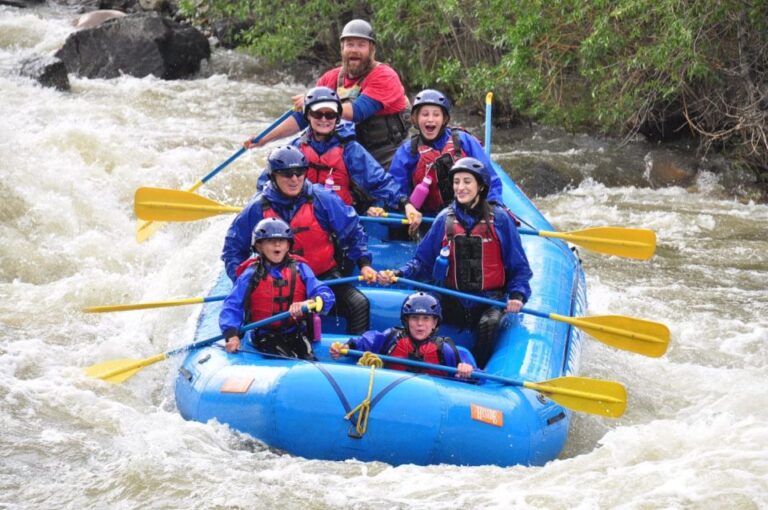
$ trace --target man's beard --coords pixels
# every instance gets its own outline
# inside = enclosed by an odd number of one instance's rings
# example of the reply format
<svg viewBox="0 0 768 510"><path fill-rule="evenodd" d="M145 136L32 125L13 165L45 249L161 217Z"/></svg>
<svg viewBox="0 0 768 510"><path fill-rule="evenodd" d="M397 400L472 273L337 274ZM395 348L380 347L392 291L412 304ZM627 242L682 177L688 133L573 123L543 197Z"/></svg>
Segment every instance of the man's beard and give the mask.
<svg viewBox="0 0 768 510"><path fill-rule="evenodd" d="M373 62L370 57L360 61L358 65L354 70L350 69L348 57L342 60L342 68L344 75L353 78L357 78L366 74L372 68Z"/></svg>

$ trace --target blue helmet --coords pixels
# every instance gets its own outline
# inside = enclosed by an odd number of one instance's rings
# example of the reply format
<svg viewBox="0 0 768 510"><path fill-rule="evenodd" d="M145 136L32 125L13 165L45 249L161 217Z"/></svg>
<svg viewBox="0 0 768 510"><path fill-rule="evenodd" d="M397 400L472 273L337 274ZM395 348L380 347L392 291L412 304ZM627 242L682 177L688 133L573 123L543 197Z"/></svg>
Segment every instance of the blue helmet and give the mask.
<svg viewBox="0 0 768 510"><path fill-rule="evenodd" d="M375 44L376 43L374 31L371 25L367 21L360 19L353 19L345 25L340 36L340 40L342 41L346 38L359 38L368 40Z"/></svg>
<svg viewBox="0 0 768 510"><path fill-rule="evenodd" d="M308 163L303 153L297 148L290 145L275 148L268 156L266 170L267 174L271 179L274 175L274 173L294 169L308 169Z"/></svg>
<svg viewBox="0 0 768 510"><path fill-rule="evenodd" d="M447 97L440 91L432 89L424 89L415 96L411 111L412 116L417 113L419 107L426 105L433 105L441 107L446 117L450 119L451 104Z"/></svg>
<svg viewBox="0 0 768 510"><path fill-rule="evenodd" d="M455 174L459 172L467 172L472 174L477 179L478 183L483 185L484 189L481 194L483 197L487 196L491 183L491 177L489 171L482 162L477 159L470 157L464 157L455 162L449 171L449 179L452 181Z"/></svg>
<svg viewBox="0 0 768 510"><path fill-rule="evenodd" d="M319 86L308 90L304 97L304 117L307 118L310 107L317 106L312 110L326 107L336 110L340 120L342 112L342 105L338 95L335 91L327 87Z"/></svg>
<svg viewBox="0 0 768 510"><path fill-rule="evenodd" d="M252 232L251 244L252 248L257 242L269 239L285 239L292 243L294 238L291 227L282 219L275 217L270 217L263 219L257 223Z"/></svg>
<svg viewBox="0 0 768 510"><path fill-rule="evenodd" d="M418 292L408 296L403 303L401 310L401 321L407 329L407 324L406 320L409 315L428 315L436 317L439 325L442 319L442 312L440 303L438 299L431 295L423 292Z"/></svg>

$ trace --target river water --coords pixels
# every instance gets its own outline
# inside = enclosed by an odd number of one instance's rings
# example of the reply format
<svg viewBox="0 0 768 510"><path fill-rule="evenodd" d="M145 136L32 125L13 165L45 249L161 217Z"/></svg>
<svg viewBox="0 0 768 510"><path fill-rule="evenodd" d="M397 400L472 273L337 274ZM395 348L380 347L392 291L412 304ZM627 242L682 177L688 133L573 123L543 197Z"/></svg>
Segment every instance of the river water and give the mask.
<svg viewBox="0 0 768 510"><path fill-rule="evenodd" d="M197 80L169 82L128 77L107 81L71 78L71 93L43 89L13 74L18 58L59 48L71 29L68 13L0 7L0 390L0 508L584 508L768 508L768 403L765 371L768 367L768 206L726 199L715 175L702 174L693 188L607 187L587 178L571 190L536 201L560 231L610 224L655 229L660 244L653 260L641 262L583 252L592 315L616 313L667 323L673 334L668 355L655 360L587 342L582 363L583 375L623 382L629 390L628 411L618 420L575 414L570 439L560 459L538 468L520 467L390 466L378 463L314 461L277 454L221 425L185 422L176 412L172 394L177 359L154 364L119 386L85 378L81 368L112 358L145 358L192 341L198 308L194 306L110 314L83 314L80 309L88 305L164 300L204 295L221 268L218 256L229 217L166 226L143 245L134 240L133 192L142 185L187 188L234 152L243 138L269 125L289 104L288 97L303 88L288 84L267 85L254 74L256 66L238 55L218 51ZM649 149L639 142L624 146L587 137L545 136L534 128L525 133L498 133L494 150L510 169L519 158L558 159L582 168L609 158L636 165ZM249 152L201 189L201 193L228 204L243 204L251 194L267 149Z"/></svg>

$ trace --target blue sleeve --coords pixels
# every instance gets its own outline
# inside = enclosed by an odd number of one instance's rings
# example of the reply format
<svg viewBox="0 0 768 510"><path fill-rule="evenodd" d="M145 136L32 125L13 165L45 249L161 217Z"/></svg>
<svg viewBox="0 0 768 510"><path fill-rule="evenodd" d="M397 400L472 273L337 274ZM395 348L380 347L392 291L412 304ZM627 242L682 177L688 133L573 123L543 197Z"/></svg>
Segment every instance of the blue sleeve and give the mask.
<svg viewBox="0 0 768 510"><path fill-rule="evenodd" d="M353 116L352 121L355 123L359 123L374 115L383 108L383 104L362 93L352 102L353 112Z"/></svg>
<svg viewBox="0 0 768 510"><path fill-rule="evenodd" d="M329 286L318 280L308 265L300 262L297 266L304 285L305 283L307 299L312 299L318 296L323 300L323 307L321 311L322 315L327 315L329 311L333 306L335 302L335 296Z"/></svg>
<svg viewBox="0 0 768 510"><path fill-rule="evenodd" d="M355 263L365 262L369 263L373 260L367 244L368 238L356 212L351 206L347 206L335 193L326 191L315 184L315 206L316 216L322 228L329 232L335 233L337 242L346 256Z"/></svg>
<svg viewBox="0 0 768 510"><path fill-rule="evenodd" d="M445 214L441 213L437 217L424 237L417 247L414 257L409 261L397 270L402 271L402 276L406 278L424 280L428 280L432 278L432 273L435 260L440 251L445 230Z"/></svg>
<svg viewBox="0 0 768 510"><path fill-rule="evenodd" d="M412 190L412 176L418 161L418 155L411 154L411 139L406 139L395 152L389 170L390 174L399 186L402 193L409 196Z"/></svg>
<svg viewBox="0 0 768 510"><path fill-rule="evenodd" d="M298 125L300 130L301 131L307 128L309 124L308 123L303 114L303 112L294 111L291 115Z"/></svg>
<svg viewBox="0 0 768 510"><path fill-rule="evenodd" d="M344 149L343 158L352 180L358 186L373 199L373 206L384 207L394 210L400 209L400 203L404 195L399 186L390 174L386 172L364 147L357 142L352 141L346 144Z"/></svg>
<svg viewBox="0 0 768 510"><path fill-rule="evenodd" d="M372 330L367 331L357 338L350 339L348 343L351 348L362 351L369 351L373 353L381 353L389 336L390 329L383 332Z"/></svg>
<svg viewBox="0 0 768 510"><path fill-rule="evenodd" d="M251 252L251 237L253 229L258 222L262 219L263 215L261 200L258 199L253 201L235 217L226 234L221 257L225 265L225 270L229 278L234 282L236 279L235 272L238 266L250 256Z"/></svg>
<svg viewBox="0 0 768 510"><path fill-rule="evenodd" d="M244 312L243 304L248 285L253 272L253 268L248 268L236 281L232 290L228 296L224 300L219 316L219 326L222 333L227 337L231 337L243 326Z"/></svg>
<svg viewBox="0 0 768 510"><path fill-rule="evenodd" d="M531 291L529 282L533 275L526 255L524 251L516 225L508 213L500 207L496 207L494 218L496 229L501 245L502 257L505 262L505 270L507 274L507 290L508 296L515 292L522 295L524 303L528 301Z"/></svg>
<svg viewBox="0 0 768 510"><path fill-rule="evenodd" d="M487 199L491 201L501 202L502 196L502 185L493 165L485 152L478 139L470 134L463 131L459 131L459 135L463 151L470 157L477 159L488 169L491 177L491 187Z"/></svg>

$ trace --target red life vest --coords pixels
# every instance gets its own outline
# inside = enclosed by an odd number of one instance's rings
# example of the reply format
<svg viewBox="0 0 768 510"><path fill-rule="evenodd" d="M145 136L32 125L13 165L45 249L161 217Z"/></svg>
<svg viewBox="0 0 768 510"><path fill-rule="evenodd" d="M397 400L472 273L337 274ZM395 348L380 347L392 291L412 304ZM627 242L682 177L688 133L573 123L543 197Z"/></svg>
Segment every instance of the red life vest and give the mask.
<svg viewBox="0 0 768 510"><path fill-rule="evenodd" d="M506 282L506 277L500 243L494 224L494 213L489 214L490 226L484 219L477 222L468 234L464 228L456 219L454 212L450 210L446 216L445 233L441 246L449 245L450 249L448 274L446 283L448 287L464 291L481 291L502 289Z"/></svg>
<svg viewBox="0 0 768 510"><path fill-rule="evenodd" d="M458 134L459 128L452 128L452 133L442 150L438 150L431 146L424 143L420 135L416 135L412 140L411 153L419 156L412 177L412 184L414 188L421 182L427 173L432 180L428 193L421 210L430 211L438 211L444 208L453 198L453 189L447 172L455 161L467 155L462 148ZM450 159L450 163L435 165L436 160L445 154Z"/></svg>
<svg viewBox="0 0 768 510"><path fill-rule="evenodd" d="M446 337L431 337L420 342L414 342L402 329L396 328L394 333L394 337L388 350L387 354L394 357L441 365L445 365L445 361L443 353L443 346L447 341L453 349L457 365L460 359L456 348L452 341ZM444 371L420 368L403 365L388 363L387 368L398 370L429 374L443 376L447 374Z"/></svg>
<svg viewBox="0 0 768 510"><path fill-rule="evenodd" d="M309 169L306 175L307 179L316 184L324 185L329 173L334 181L333 191L348 205L352 205L354 201L351 192L351 180L343 158L344 150L344 144L333 147L322 155L319 155L309 142L305 134L302 138L299 148L306 158L309 164Z"/></svg>
<svg viewBox="0 0 768 510"><path fill-rule="evenodd" d="M260 262L258 258L249 259L241 265L242 270L253 265L257 265L248 285L244 306L246 315L244 323L248 323L258 321L288 310L292 303L307 300L306 287L298 271L297 262L307 262L300 257L289 256L287 262L280 270L281 278L275 278ZM279 321L268 324L265 328L275 330L285 326L295 325L296 321L291 318L284 321Z"/></svg>
<svg viewBox="0 0 768 510"><path fill-rule="evenodd" d="M334 256L335 248L331 235L321 227L315 215L313 201L309 198L299 209L289 223L294 235L294 241L291 253L304 257L308 265L316 275L321 275L337 266ZM271 208L268 202L264 201L263 217L279 217L275 210Z"/></svg>

